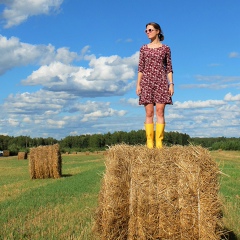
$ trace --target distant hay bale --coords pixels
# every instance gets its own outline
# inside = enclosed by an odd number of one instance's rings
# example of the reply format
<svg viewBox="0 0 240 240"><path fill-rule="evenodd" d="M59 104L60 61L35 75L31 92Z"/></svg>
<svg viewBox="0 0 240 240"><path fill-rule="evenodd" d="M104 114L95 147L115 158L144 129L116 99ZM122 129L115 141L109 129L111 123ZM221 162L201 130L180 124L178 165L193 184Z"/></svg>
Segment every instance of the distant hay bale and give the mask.
<svg viewBox="0 0 240 240"><path fill-rule="evenodd" d="M116 239L121 240L155 240L160 239L195 240L199 239L204 240L214 240L221 239L222 231L221 206L218 196L219 186L219 170L216 162L212 160L209 151L199 146L179 146L167 147L160 149L149 149L144 146L115 145L109 149L106 159L106 172L103 178L101 189L99 195L99 203L95 218L95 222L94 231L101 240Z"/></svg>
<svg viewBox="0 0 240 240"><path fill-rule="evenodd" d="M62 174L62 160L61 155L58 144L53 145L45 146L40 146L35 148L31 148L30 150L29 159L29 167L31 179L35 179L54 178L60 178Z"/></svg>
<svg viewBox="0 0 240 240"><path fill-rule="evenodd" d="M10 155L10 151L8 150L3 150L3 157L9 157Z"/></svg>
<svg viewBox="0 0 240 240"><path fill-rule="evenodd" d="M27 159L27 153L25 152L18 152L18 160L23 160Z"/></svg>

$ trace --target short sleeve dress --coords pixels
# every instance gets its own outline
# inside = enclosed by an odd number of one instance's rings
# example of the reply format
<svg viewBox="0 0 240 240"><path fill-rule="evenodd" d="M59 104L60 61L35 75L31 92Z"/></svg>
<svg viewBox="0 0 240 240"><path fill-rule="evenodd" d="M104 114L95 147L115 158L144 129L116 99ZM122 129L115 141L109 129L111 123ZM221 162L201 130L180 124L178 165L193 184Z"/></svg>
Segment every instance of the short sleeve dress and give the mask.
<svg viewBox="0 0 240 240"><path fill-rule="evenodd" d="M143 45L140 50L138 72L142 72L142 77L140 82L141 92L139 96L139 105L144 105L152 103L155 105L156 103L169 104L173 104L171 96L169 93L169 88L167 76L168 73L173 72L172 66L171 55L171 51L169 46L162 44L162 46L158 48L149 48L148 45Z"/></svg>

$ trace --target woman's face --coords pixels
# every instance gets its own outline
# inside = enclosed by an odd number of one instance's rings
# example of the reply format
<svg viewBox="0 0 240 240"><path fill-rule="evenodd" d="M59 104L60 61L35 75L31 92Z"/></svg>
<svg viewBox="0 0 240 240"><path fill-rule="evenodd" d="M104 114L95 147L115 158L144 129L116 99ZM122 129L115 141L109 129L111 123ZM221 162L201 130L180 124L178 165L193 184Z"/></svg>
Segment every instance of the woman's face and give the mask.
<svg viewBox="0 0 240 240"><path fill-rule="evenodd" d="M152 25L148 25L145 31L145 32L147 35L149 39L153 39L157 37L159 33L159 30L155 29Z"/></svg>

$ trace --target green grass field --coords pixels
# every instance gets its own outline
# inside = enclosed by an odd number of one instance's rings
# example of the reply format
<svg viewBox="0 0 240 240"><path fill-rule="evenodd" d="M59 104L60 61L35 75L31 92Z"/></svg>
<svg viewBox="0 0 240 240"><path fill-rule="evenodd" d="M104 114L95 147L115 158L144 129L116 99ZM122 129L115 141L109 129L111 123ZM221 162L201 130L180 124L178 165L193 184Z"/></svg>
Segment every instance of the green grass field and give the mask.
<svg viewBox="0 0 240 240"><path fill-rule="evenodd" d="M221 177L220 184L220 194L223 204L224 221L224 225L227 229L232 230L236 237L233 236L232 239L240 239L240 152L238 151L211 151L212 156L219 164L220 169L223 173Z"/></svg>
<svg viewBox="0 0 240 240"><path fill-rule="evenodd" d="M17 160L17 157L0 158L0 186L1 190L0 199L0 240L4 239L8 240L13 239L69 239L96 240L91 232L94 214L97 205L98 195L101 183L101 179L105 169L104 160L104 155L102 153L86 155L84 154L67 155L63 155L63 177L59 179L43 179L31 180L27 160ZM220 194L223 201L224 223L226 228L233 231L237 237L231 239L240 239L240 223L239 225L240 214L240 152L215 151L211 153L214 159L219 162L221 171L225 174L221 176L221 189Z"/></svg>

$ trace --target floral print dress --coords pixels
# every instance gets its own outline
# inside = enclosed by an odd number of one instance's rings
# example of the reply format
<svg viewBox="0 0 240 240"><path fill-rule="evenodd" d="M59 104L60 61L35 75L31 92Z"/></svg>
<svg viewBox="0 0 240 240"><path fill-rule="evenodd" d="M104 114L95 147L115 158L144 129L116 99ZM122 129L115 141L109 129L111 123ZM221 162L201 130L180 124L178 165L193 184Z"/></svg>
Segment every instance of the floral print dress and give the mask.
<svg viewBox="0 0 240 240"><path fill-rule="evenodd" d="M162 46L157 48L149 48L148 45L143 45L140 50L138 72L142 72L142 77L140 82L141 92L139 96L139 105L145 105L150 103L157 104L155 103L169 104L173 104L171 96L169 93L169 88L167 76L168 73L173 72L172 68L171 53L169 46L162 44Z"/></svg>

